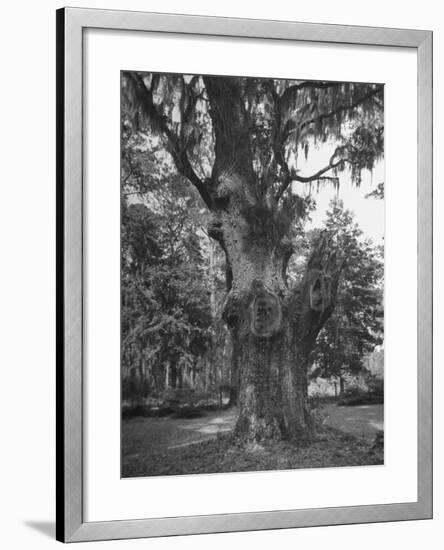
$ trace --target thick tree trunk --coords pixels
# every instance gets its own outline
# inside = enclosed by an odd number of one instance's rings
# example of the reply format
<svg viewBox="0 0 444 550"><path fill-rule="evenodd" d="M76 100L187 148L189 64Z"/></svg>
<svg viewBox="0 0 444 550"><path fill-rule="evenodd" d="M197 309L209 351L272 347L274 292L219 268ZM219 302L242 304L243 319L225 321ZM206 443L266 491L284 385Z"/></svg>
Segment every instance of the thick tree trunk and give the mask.
<svg viewBox="0 0 444 550"><path fill-rule="evenodd" d="M226 253L232 279L223 314L232 336L233 345L232 364L232 379L239 411L235 432L237 437L244 442L259 442L271 439L285 439L298 440L311 436L314 425L308 405L307 393L309 358L319 331L332 311L337 280L327 275L328 268L325 244L316 249L308 265L306 275L298 288L293 291L288 289L285 279L285 257L289 255L285 247L286 237L274 240L269 237L274 234L272 227L264 231L248 222L239 212L233 213L223 213L213 234L221 243ZM267 226L267 212L262 212L262 221Z"/></svg>
<svg viewBox="0 0 444 550"><path fill-rule="evenodd" d="M210 99L213 128L216 137L214 166L209 187L210 198L209 205L214 217L207 233L221 245L226 257L228 293L223 314L232 336L233 349L232 362L232 380L235 384L239 414L235 430L237 437L245 443L284 438L295 440L311 435L313 423L307 402L307 372L309 357L319 331L332 311L337 277L334 281L328 274L332 266L325 242L319 244L308 264L306 274L298 289L289 290L286 280L286 266L293 250L290 237L291 227L300 198L296 196L281 200L264 192L273 181L259 180L255 172L249 132L251 122L238 86L234 80L205 77L205 86Z"/></svg>
<svg viewBox="0 0 444 550"><path fill-rule="evenodd" d="M279 332L267 338L261 338L251 332L240 331L238 350L239 350L238 362L240 371L240 382L238 402L239 408L239 415L236 427L236 435L245 441L258 442L270 439L298 439L310 435L313 424L307 402L307 364L299 353L297 339L289 319L283 319Z"/></svg>
<svg viewBox="0 0 444 550"><path fill-rule="evenodd" d="M317 247L307 267L306 274L298 289L290 290L286 283L286 265L290 252L288 234L277 229L279 223L277 211L250 202L244 191L249 185L227 177L224 181L229 190L227 205L217 215L209 232L212 237L219 241L225 252L230 278L229 290L223 314L232 336L233 347L232 362L232 379L239 411L239 417L236 426L236 435L244 442L257 442L269 439L300 439L311 436L313 424L307 401L307 372L310 354L319 331L332 311L335 290L332 286L325 243Z"/></svg>
<svg viewBox="0 0 444 550"><path fill-rule="evenodd" d="M233 369L239 414L235 432L238 438L245 442L258 442L270 439L299 439L311 436L313 424L307 401L307 376L308 360L311 349L311 333L301 331L300 319L303 308L301 300L288 290L281 274L281 261L275 261L274 267L262 262L256 269L252 269L254 275L248 282L246 270L241 270L241 278L238 280L238 270L233 266L233 286L228 296L224 312L224 316L230 328L233 340Z"/></svg>

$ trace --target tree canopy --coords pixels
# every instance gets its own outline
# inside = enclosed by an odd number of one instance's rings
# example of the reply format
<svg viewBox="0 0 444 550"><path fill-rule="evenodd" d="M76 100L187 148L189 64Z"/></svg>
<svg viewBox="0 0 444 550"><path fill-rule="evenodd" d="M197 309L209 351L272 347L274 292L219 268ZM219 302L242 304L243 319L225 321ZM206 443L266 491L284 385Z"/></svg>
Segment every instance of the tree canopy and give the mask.
<svg viewBox="0 0 444 550"><path fill-rule="evenodd" d="M215 77L194 75L124 72L122 82L129 123L140 132L158 136L174 161L176 168L199 192L206 205L211 208L223 199L223 189L217 189L215 183L218 174L228 169L254 183L250 190L259 198L275 203L292 195L290 182L329 182L339 186L338 173L349 169L353 180L359 186L363 169L371 169L383 154L383 84L375 84L231 77ZM312 174L302 174L298 166L298 159L309 154L310 148L325 144L334 144L334 149L327 164ZM239 158L248 158L249 162L240 163Z"/></svg>

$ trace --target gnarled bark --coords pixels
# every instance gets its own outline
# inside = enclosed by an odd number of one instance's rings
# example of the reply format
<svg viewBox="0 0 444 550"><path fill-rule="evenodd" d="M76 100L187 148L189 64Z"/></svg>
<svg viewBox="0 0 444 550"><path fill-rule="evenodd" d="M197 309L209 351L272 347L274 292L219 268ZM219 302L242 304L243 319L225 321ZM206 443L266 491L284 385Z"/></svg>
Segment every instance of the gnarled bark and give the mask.
<svg viewBox="0 0 444 550"><path fill-rule="evenodd" d="M293 440L307 437L311 434L313 423L307 401L307 380L310 357L317 335L333 310L335 295L340 269L337 263L332 263L331 258L318 248L308 265L306 274L300 286L292 291L287 288L281 270L281 261L271 261L265 253L259 264L248 263L252 273L246 282L244 269L233 271L233 285L225 303L224 317L231 331L233 342L233 361L237 372L239 417L236 426L236 435L245 442L287 438ZM313 302L313 296L316 291L317 299ZM240 272L241 280L236 278Z"/></svg>
<svg viewBox="0 0 444 550"><path fill-rule="evenodd" d="M335 257L329 253L330 245L327 234L322 236L308 263L306 273L299 287L292 290L288 288L286 280L287 264L293 250L289 238L292 216L283 216L283 208L290 208L288 201L282 208L256 191L260 188L255 179L248 137L248 117L237 87L230 82L206 77L205 83L211 102L211 113L216 139L216 158L211 181L213 218L208 234L220 243L226 255L228 292L223 315L232 335L234 379L237 383L237 401L239 412L235 433L244 442L258 442L269 439L298 439L310 435L313 425L307 401L307 373L310 355L317 335L333 310L340 268Z"/></svg>

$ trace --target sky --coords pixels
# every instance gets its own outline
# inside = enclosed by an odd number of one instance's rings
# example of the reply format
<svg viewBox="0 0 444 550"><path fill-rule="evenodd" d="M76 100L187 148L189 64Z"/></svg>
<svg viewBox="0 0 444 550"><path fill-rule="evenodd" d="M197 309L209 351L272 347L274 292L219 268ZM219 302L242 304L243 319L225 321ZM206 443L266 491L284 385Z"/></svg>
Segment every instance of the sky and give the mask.
<svg viewBox="0 0 444 550"><path fill-rule="evenodd" d="M340 183L338 190L330 183L325 183L317 190L316 182L310 187L306 184L293 182L292 191L302 195L311 194L316 202L316 209L311 215L312 222L308 224L307 229L323 226L329 204L332 198L338 197L344 201L344 207L354 212L358 224L364 234L364 238L371 238L376 245L383 244L385 229L385 201L372 198L365 198L365 195L374 190L379 183L384 182L384 161L382 160L375 165L373 172L366 170L362 172L362 184L357 188L352 182L348 170L338 174ZM322 146L318 149L311 149L306 160L302 156L298 161L299 174L304 177L315 173L320 169L327 165L334 148Z"/></svg>

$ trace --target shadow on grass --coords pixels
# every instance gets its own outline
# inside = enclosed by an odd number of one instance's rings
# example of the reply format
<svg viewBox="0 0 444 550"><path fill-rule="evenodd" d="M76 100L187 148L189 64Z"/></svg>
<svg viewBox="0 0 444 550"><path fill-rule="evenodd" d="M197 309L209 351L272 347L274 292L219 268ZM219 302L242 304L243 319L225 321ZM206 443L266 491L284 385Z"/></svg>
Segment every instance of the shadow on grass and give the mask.
<svg viewBox="0 0 444 550"><path fill-rule="evenodd" d="M136 477L219 473L278 470L324 468L379 465L384 464L383 451L383 439L375 446L373 441L367 441L332 427L320 427L312 439L303 442L273 441L255 445L240 445L230 433L225 433L204 441L189 442L167 448L139 447L138 452L130 455L124 451L124 460L122 466L122 477Z"/></svg>

